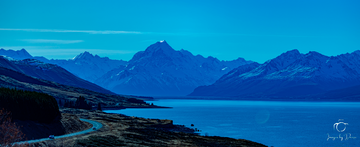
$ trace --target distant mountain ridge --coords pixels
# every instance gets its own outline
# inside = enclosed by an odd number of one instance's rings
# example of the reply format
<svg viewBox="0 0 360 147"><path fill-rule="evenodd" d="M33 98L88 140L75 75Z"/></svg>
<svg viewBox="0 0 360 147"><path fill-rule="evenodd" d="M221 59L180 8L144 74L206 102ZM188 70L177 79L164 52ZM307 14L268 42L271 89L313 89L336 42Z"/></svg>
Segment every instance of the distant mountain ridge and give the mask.
<svg viewBox="0 0 360 147"><path fill-rule="evenodd" d="M37 59L43 62L59 65L67 70L81 78L82 78L91 82L93 82L109 71L120 66L128 64L126 63L128 62L121 60L114 60L110 59L107 57L100 57L96 54L95 56L90 53L86 51L69 60L63 60L53 59L49 60L45 58L41 57L34 57L34 59Z"/></svg>
<svg viewBox="0 0 360 147"><path fill-rule="evenodd" d="M331 57L325 56L317 52L310 52L306 54L302 54L297 50L291 50L279 56L260 65L251 67L244 71L245 66L235 69L222 77L212 85L206 86L201 86L195 89L189 96L216 96L239 97L284 97L288 98L295 97L305 97L311 95L317 95L329 91L359 85L360 79L360 51L356 51L350 54L349 53Z"/></svg>
<svg viewBox="0 0 360 147"><path fill-rule="evenodd" d="M6 50L2 48L0 50L0 55L13 58L13 59L17 59L19 60L31 58L33 57L24 49L18 50L17 51L11 50Z"/></svg>
<svg viewBox="0 0 360 147"><path fill-rule="evenodd" d="M221 61L212 57L205 58L200 55L195 56L188 51L184 50L176 51L165 41L160 41L151 45L144 51L137 52L126 66L122 66L118 68L114 69L95 81L95 83L106 88L118 93L134 95L163 96L183 96L191 92L196 87L202 85L207 85L211 84L224 74L233 69L241 65L252 63L252 61L247 61L242 58L231 61Z"/></svg>
<svg viewBox="0 0 360 147"><path fill-rule="evenodd" d="M93 82L100 77L109 71L122 65L126 65L127 63L126 61L120 60L114 60L110 59L107 57L100 57L96 54L95 56L90 53L86 51L78 55L72 59L66 60L56 59L52 59L50 60L44 57L34 57L32 56L24 49L16 51L11 50L7 50L1 49L0 51L0 55L3 55L17 60L30 59L34 59L47 63L55 64L62 67L77 76L88 81Z"/></svg>
<svg viewBox="0 0 360 147"><path fill-rule="evenodd" d="M37 78L41 79L55 82L66 85L83 88L106 94L115 94L97 85L82 79L76 76L59 66L52 64L45 63L34 59L14 60L8 60L8 59L1 56L0 57L0 67L6 68L15 71Z"/></svg>

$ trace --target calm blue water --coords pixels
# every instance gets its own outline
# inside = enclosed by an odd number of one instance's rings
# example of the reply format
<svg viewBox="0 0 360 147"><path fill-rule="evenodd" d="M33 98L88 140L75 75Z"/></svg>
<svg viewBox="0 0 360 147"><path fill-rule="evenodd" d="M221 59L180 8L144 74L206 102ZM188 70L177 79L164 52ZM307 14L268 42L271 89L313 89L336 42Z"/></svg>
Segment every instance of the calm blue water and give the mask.
<svg viewBox="0 0 360 147"><path fill-rule="evenodd" d="M169 106L173 109L136 109L112 110L104 111L110 113L119 113L131 116L150 118L170 119L174 121L174 124L181 124L189 127L193 123L195 128L200 129L202 135L230 137L240 139L245 139L276 147L302 146L326 146L335 147L360 146L360 103L348 102L282 102L248 101L207 100L190 100L168 99L162 99L158 101L149 101L160 106ZM334 123L338 123L338 128L333 129ZM329 137L339 137L337 138L328 138Z"/></svg>

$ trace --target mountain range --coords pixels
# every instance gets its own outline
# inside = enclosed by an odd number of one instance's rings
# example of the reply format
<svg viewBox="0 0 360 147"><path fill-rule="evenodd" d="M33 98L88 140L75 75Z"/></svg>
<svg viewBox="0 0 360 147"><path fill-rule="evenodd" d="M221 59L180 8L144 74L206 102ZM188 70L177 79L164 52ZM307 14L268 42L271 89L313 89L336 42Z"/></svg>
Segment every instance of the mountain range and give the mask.
<svg viewBox="0 0 360 147"><path fill-rule="evenodd" d="M252 61L247 61L242 58L238 58L237 60L229 61L221 61L213 57L204 58L203 56L199 55L195 56L188 51L182 49L178 51L174 50L166 41L160 41L151 45L144 51L137 52L126 66L122 66L114 69L104 75L95 81L95 83L116 93L135 95L166 96L184 96L190 93L198 86L211 84L229 71L241 65L252 63Z"/></svg>
<svg viewBox="0 0 360 147"><path fill-rule="evenodd" d="M133 58L128 62L121 60L112 60L106 57L100 57L97 55L93 55L88 52L84 52L69 60L47 59L43 57L33 57L23 49L18 51L7 50L1 49L0 54L18 60L26 59L26 62L30 61L34 63L41 61L50 65L57 65L65 69L78 77L97 84L118 94L153 96L184 96L190 93L198 86L211 84L229 71L241 65L252 63L252 61L247 61L241 58L231 61L221 61L211 56L206 58L200 55L195 56L188 51L184 50L176 51L165 41L161 41L149 46L145 51L141 51L135 54ZM49 78L44 79L51 80L64 84L69 80L63 80L58 81ZM50 76L57 73L46 73ZM20 63L24 63L24 61L15 61ZM76 86L73 83L67 85Z"/></svg>
<svg viewBox="0 0 360 147"><path fill-rule="evenodd" d="M325 96L320 94L330 93L339 89L343 89L343 91L350 87L356 88L357 85L360 85L360 51L356 51L350 54L349 53L330 57L312 51L306 54L302 54L297 50L291 50L271 60L259 65L253 64L240 66L226 74L214 83L210 85L197 87L189 96L211 96L257 98L288 98L311 97L323 97Z"/></svg>
<svg viewBox="0 0 360 147"><path fill-rule="evenodd" d="M304 54L295 49L284 53L273 59L261 64L240 58L232 61L221 61L211 56L206 58L200 55L195 56L187 50L175 50L165 41L160 41L149 46L146 50L136 53L130 61L112 60L106 57L101 57L85 52L69 60L49 60L43 57L33 57L23 49L18 51L0 49L0 55L5 55L1 58L0 66L36 77L42 79L51 80L68 85L74 81L68 80L77 76L68 76L74 74L81 78L89 80L80 84L74 84L70 85L79 87L85 83L94 86L92 90L97 90L100 92L110 93L97 85L119 94L153 96L183 96L189 94L189 96L214 97L248 98L253 99L265 98L280 99L341 99L345 100L354 99L358 99L360 95L360 80L360 51L333 56L326 56L314 51Z"/></svg>

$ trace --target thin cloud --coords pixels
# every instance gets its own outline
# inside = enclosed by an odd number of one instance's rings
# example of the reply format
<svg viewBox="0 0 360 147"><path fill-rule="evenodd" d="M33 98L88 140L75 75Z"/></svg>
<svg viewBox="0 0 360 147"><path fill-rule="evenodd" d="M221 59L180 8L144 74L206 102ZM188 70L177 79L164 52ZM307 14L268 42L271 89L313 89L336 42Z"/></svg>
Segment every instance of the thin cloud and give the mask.
<svg viewBox="0 0 360 147"><path fill-rule="evenodd" d="M53 49L58 47L56 46L0 46L0 49L6 49L15 50L26 49L31 55L36 56L56 55L76 55L81 53L87 51L95 55L96 54L107 54L111 55L118 54L133 54L137 52L137 51L124 50L120 50L100 49Z"/></svg>
<svg viewBox="0 0 360 147"><path fill-rule="evenodd" d="M105 30L68 30L50 29L18 29L4 28L0 28L0 30L7 31L18 31L35 32L49 32L66 33L80 33L97 34L141 34L141 32L131 31L123 31Z"/></svg>
<svg viewBox="0 0 360 147"><path fill-rule="evenodd" d="M108 57L111 59L116 59L120 60L120 59L124 60L123 58L119 58L119 56L123 56L124 55L126 56L131 55L136 53L136 51L122 50L118 50L100 49L26 49L31 55L36 56L41 56L45 57L49 59L71 59L77 55L86 51L87 51L94 55L98 55L101 57Z"/></svg>
<svg viewBox="0 0 360 147"><path fill-rule="evenodd" d="M49 29L20 29L4 28L0 28L0 31L16 31L37 32L50 32L71 33L78 33L99 34L137 34L152 35L156 35L177 36L240 36L261 37L283 37L304 38L320 38L318 37L325 38L334 38L337 36L314 36L294 35L289 35L269 34L251 34L231 33L218 33L214 32L204 33L184 32L145 32L129 31L125 31L105 30L69 30Z"/></svg>
<svg viewBox="0 0 360 147"><path fill-rule="evenodd" d="M83 40L57 40L41 39L24 39L20 40L23 41L31 43L48 43L63 44L70 44L83 42Z"/></svg>
<svg viewBox="0 0 360 147"><path fill-rule="evenodd" d="M39 49L44 48L54 48L57 46L0 46L0 48L5 49L11 50L15 50L26 49L26 50L31 49L37 49L41 48Z"/></svg>

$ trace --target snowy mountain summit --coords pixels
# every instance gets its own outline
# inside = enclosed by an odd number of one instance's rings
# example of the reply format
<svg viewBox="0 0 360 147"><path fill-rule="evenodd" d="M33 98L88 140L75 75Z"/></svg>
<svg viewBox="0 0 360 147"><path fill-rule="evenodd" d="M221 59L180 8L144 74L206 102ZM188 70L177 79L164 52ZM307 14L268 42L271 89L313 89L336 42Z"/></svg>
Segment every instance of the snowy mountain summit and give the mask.
<svg viewBox="0 0 360 147"><path fill-rule="evenodd" d="M73 58L73 60L90 59L93 59L94 57L92 54L86 51L82 53L81 53ZM101 58L99 56L95 55L97 58Z"/></svg>
<svg viewBox="0 0 360 147"><path fill-rule="evenodd" d="M122 94L156 96L182 96L188 94L196 87L202 85L207 85L211 84L224 74L234 68L244 64L253 63L250 61L246 61L242 58L232 61L219 61L218 59L211 57L205 58L200 55L195 56L188 51L184 50L176 51L165 41L160 41L151 45L144 51L137 52L126 66L120 67L109 72L94 82L114 92Z"/></svg>

